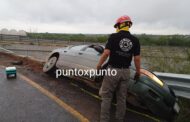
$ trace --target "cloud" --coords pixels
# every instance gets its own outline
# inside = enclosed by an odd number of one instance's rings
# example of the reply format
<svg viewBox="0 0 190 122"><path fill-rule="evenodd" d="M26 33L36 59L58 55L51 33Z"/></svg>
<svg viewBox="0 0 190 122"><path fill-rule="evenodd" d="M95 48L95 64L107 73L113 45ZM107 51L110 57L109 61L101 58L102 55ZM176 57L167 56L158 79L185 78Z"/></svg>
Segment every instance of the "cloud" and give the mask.
<svg viewBox="0 0 190 122"><path fill-rule="evenodd" d="M48 32L71 33L109 33L114 32L113 26L116 19L120 16L126 14L130 15L134 23L132 30L135 33L141 33L164 34L174 34L178 33L185 34L189 34L190 30L190 16L188 16L190 1L186 0L181 1L177 0L144 0L142 1L136 0L76 0L1 0L0 9L1 7L0 16L0 29L5 27L9 28L13 27L21 29L25 29L29 30L28 28L35 30L39 32Z"/></svg>

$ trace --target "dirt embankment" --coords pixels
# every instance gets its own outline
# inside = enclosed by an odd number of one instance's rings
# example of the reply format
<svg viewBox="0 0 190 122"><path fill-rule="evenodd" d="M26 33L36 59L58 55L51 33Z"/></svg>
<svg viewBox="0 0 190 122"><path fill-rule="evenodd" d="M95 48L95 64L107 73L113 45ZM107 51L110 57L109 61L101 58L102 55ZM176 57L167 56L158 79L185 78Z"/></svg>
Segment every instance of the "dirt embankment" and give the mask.
<svg viewBox="0 0 190 122"><path fill-rule="evenodd" d="M13 54L9 53L0 52L0 56L1 60L0 59L0 64L6 66L11 66L15 65L13 63L17 61L21 61L23 63L22 66L23 66L27 69L29 69L29 68L35 71L36 72L42 72L43 62L40 62L36 60L32 59L28 57L17 56ZM19 65L18 66L19 68Z"/></svg>

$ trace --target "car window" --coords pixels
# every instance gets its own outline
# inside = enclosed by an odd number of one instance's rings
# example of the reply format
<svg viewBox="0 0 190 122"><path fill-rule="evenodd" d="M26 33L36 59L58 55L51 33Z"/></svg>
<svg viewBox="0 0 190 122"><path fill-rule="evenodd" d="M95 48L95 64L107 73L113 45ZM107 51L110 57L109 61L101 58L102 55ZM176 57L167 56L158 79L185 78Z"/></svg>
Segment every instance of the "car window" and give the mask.
<svg viewBox="0 0 190 122"><path fill-rule="evenodd" d="M87 48L83 51L96 54L100 54L93 48L89 47Z"/></svg>
<svg viewBox="0 0 190 122"><path fill-rule="evenodd" d="M87 46L85 45L82 45L78 46L74 46L70 48L70 50L74 50L79 51L83 49L83 48Z"/></svg>

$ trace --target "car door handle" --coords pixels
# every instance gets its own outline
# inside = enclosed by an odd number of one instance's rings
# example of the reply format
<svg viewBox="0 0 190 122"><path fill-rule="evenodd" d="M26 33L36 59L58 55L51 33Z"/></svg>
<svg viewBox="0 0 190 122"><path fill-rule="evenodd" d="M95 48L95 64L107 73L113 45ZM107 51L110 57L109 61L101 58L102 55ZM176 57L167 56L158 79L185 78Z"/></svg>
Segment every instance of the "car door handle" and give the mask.
<svg viewBox="0 0 190 122"><path fill-rule="evenodd" d="M78 54L80 55L84 54L80 52Z"/></svg>
<svg viewBox="0 0 190 122"><path fill-rule="evenodd" d="M63 51L66 52L68 51Z"/></svg>

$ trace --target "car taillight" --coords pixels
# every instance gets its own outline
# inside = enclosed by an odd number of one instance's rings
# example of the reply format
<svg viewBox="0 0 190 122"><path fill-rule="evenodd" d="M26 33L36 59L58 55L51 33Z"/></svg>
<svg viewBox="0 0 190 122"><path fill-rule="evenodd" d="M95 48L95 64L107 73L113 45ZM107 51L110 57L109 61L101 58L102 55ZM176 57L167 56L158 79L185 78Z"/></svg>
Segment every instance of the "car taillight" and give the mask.
<svg viewBox="0 0 190 122"><path fill-rule="evenodd" d="M155 75L148 71L143 69L141 69L140 72L152 79L152 80L158 84L162 87L163 87L164 83L159 79L157 79L159 78L155 76Z"/></svg>

